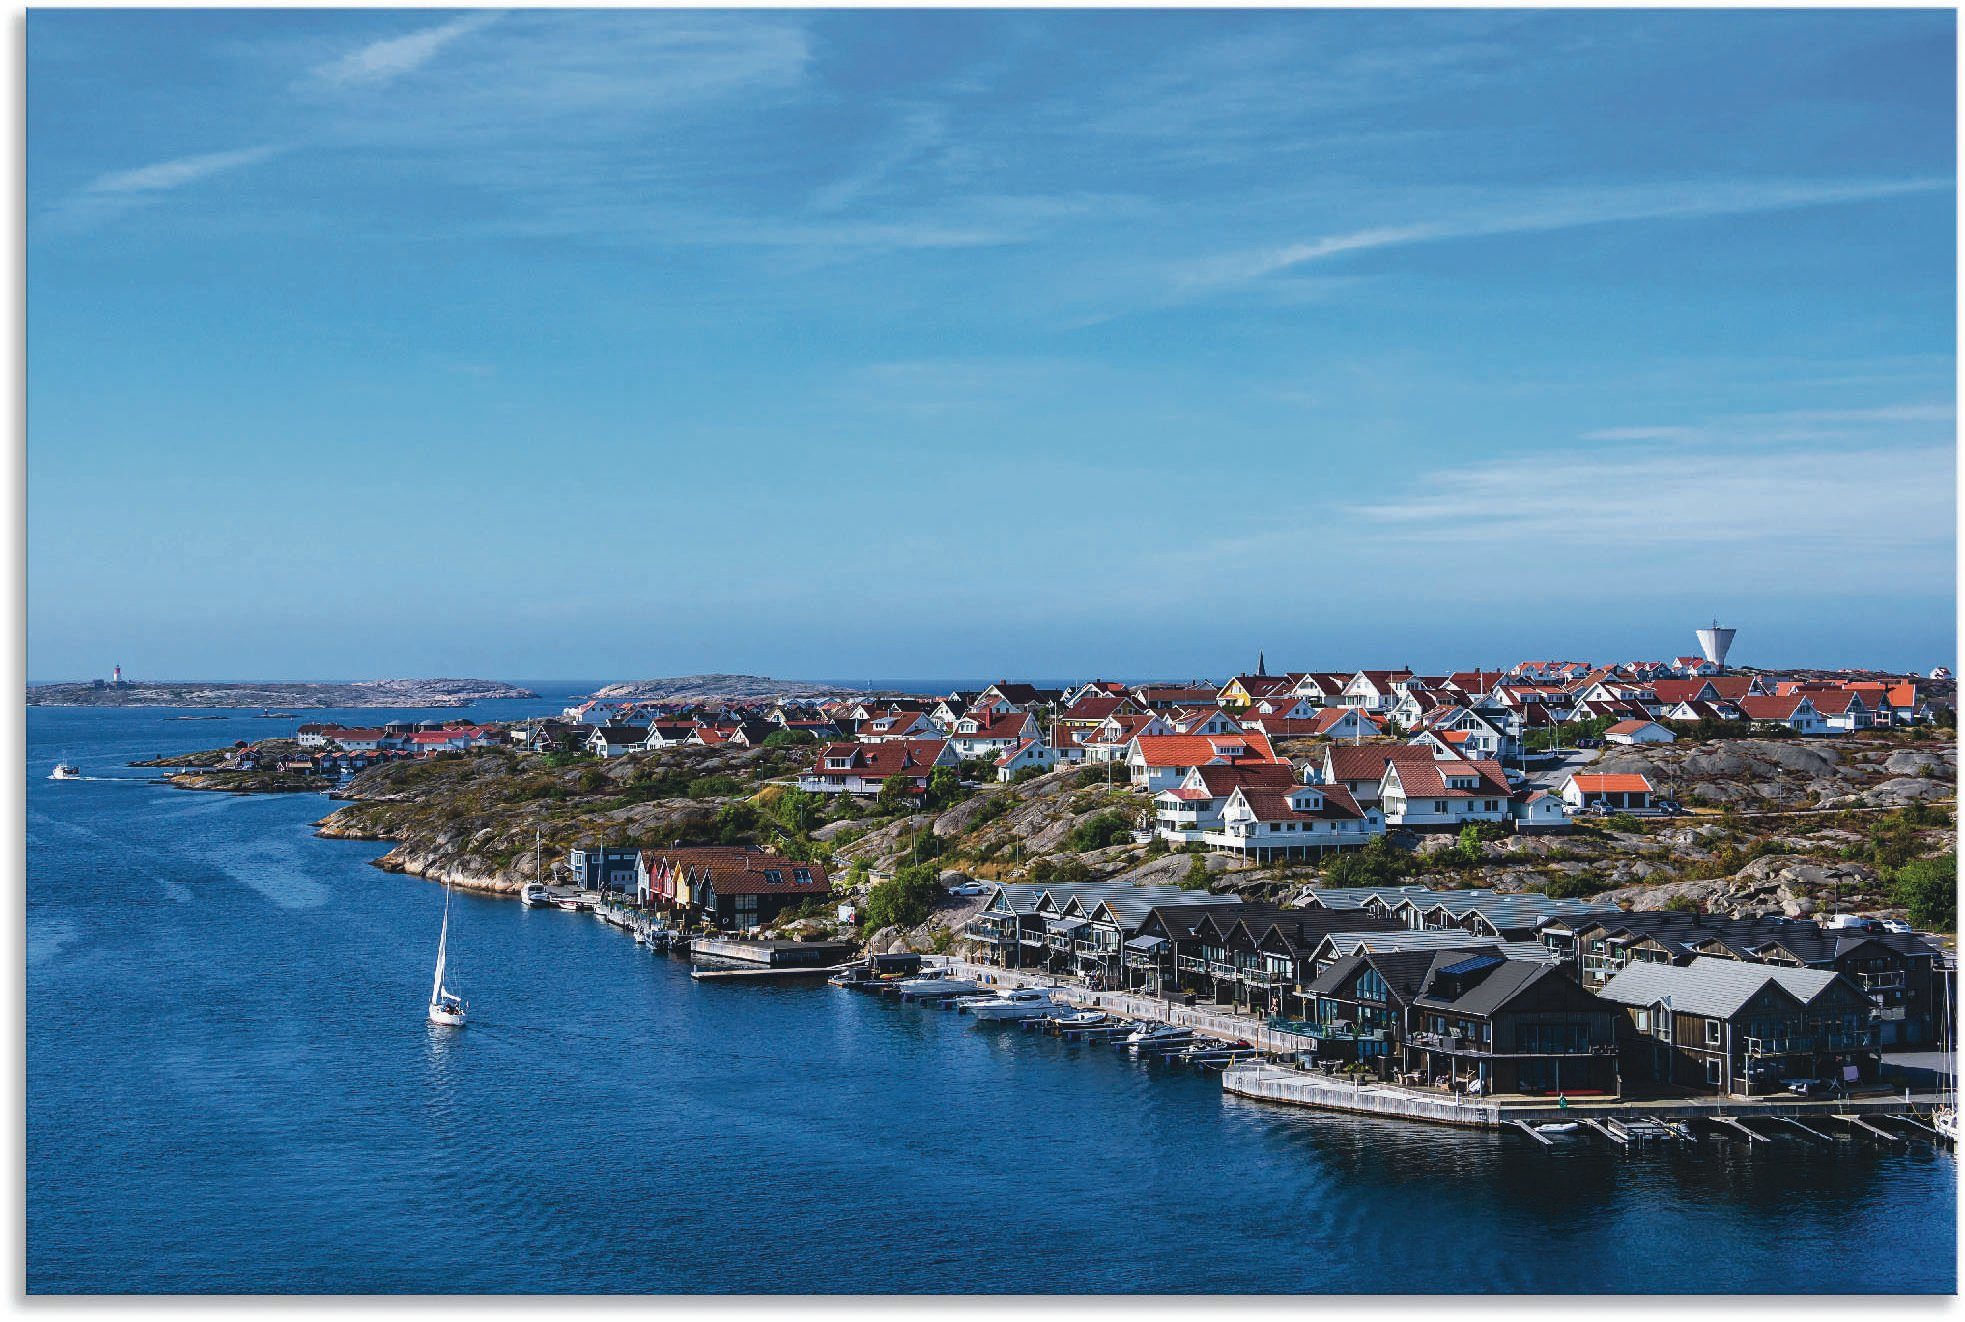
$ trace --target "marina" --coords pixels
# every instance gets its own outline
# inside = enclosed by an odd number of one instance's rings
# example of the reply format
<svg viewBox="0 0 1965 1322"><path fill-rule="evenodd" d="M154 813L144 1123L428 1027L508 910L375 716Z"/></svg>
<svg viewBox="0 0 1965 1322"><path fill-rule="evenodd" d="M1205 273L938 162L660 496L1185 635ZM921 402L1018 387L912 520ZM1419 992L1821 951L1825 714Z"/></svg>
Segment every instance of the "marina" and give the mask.
<svg viewBox="0 0 1965 1322"><path fill-rule="evenodd" d="M370 867L379 845L313 838L318 806L290 797L195 796L133 779L120 789L39 781L29 789L29 1270L46 1289L127 1288L139 1257L150 1289L875 1289L1027 1291L1029 1262L1075 1246L1049 1273L1058 1291L1306 1289L1751 1290L1786 1286L1800 1257L1847 1290L1949 1289L1955 1167L1930 1141L1813 1140L1791 1126L1749 1118L1752 1139L1622 1145L1591 1131L1429 1125L1243 1097L1223 1080L1300 1044L1250 1017L933 956L875 954L821 980L693 979L685 957L655 958L631 905L571 913L457 891L452 897L448 974L470 1001L470 1027L445 1031L422 1022L444 894L436 885ZM65 746L91 772L162 747L158 714L32 712L30 758L50 766ZM895 992L858 994L826 982L903 982L926 968L997 990L1034 979L1063 1012L992 1023ZM761 1203L774 1209L775 1250L737 1269L667 1252L680 1236L742 1238ZM898 1219L966 1246L960 1268L897 1249L883 1226ZM426 1188L468 1164L480 1190L429 1236ZM268 1205L289 1208L290 1231L314 1247L303 1263L254 1252ZM1672 1281L1616 1250L1625 1235L1670 1235L1685 1246ZM1133 1055L1120 1042L1144 1023L1172 1020L1195 1033L1187 1051ZM608 1224L611 1253L515 1257L510 1243L578 1238ZM673 1172L712 1161L728 1196L680 1196ZM63 880L94 864L128 874L114 902ZM1464 1231L1388 1242L1367 1225L1445 1219ZM90 1144L49 1145L51 1126L80 1107L93 1117ZM186 1154L181 1179L127 1158L168 1147ZM1154 1217L1114 1217L1145 1190L1169 1195ZM1509 1255L1500 1246L1555 1236L1565 1255ZM622 1163L616 1124L635 1123L644 1159ZM1276 1226L1286 1220L1316 1251L1279 1254ZM1153 1156L1146 1164L1106 1161L1115 1135ZM513 1098L540 1098L539 1126L511 1125ZM248 1018L210 1012L242 997L263 1011ZM699 1126L646 1121L708 1114L718 1149ZM1840 1135L1852 1127L1799 1115L1809 1128ZM412 1235L430 1248L410 1259L397 1250ZM93 1230L115 1211L114 1243ZM841 1214L877 1204L884 1221Z"/></svg>

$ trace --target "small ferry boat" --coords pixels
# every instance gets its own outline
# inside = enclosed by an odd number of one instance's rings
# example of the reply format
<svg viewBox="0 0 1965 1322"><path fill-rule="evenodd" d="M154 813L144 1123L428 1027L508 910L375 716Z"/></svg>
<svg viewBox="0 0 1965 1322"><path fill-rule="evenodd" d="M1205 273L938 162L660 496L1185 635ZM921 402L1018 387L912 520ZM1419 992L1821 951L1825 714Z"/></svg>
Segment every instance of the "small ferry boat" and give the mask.
<svg viewBox="0 0 1965 1322"><path fill-rule="evenodd" d="M64 760L58 763L53 770L49 778L55 780L73 780L82 778L78 768Z"/></svg>

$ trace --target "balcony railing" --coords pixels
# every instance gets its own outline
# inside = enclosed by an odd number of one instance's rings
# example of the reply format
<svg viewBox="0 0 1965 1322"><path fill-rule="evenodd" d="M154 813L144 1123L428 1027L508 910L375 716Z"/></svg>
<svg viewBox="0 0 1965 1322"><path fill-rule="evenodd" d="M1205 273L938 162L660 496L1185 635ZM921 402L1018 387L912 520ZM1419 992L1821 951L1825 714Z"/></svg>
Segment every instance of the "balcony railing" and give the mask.
<svg viewBox="0 0 1965 1322"><path fill-rule="evenodd" d="M1323 1041L1384 1041L1387 1037L1387 1030L1382 1028L1341 1025L1311 1024L1303 1031L1310 1037Z"/></svg>
<svg viewBox="0 0 1965 1322"><path fill-rule="evenodd" d="M1204 957L1188 955L1178 955L1176 961L1176 966L1182 972L1205 973L1208 967L1208 962Z"/></svg>
<svg viewBox="0 0 1965 1322"><path fill-rule="evenodd" d="M1745 1040L1745 1051L1748 1056L1771 1056L1858 1049L1871 1045L1870 1034L1843 1029L1826 1029L1817 1032L1768 1037L1748 1036Z"/></svg>
<svg viewBox="0 0 1965 1322"><path fill-rule="evenodd" d="M1901 990L1906 986L1905 973L1901 970L1887 972L1858 974L1858 981L1865 990L1871 992Z"/></svg>

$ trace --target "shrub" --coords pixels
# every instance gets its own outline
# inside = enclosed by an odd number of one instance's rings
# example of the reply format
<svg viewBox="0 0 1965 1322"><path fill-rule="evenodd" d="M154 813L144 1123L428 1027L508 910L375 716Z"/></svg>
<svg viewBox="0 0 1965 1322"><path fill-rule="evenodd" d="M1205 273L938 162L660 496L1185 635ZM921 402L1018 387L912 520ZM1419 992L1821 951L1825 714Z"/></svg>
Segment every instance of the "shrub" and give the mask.
<svg viewBox="0 0 1965 1322"><path fill-rule="evenodd" d="M959 801L967 794L956 768L941 766L931 770L923 800L923 810L935 811Z"/></svg>
<svg viewBox="0 0 1965 1322"><path fill-rule="evenodd" d="M1873 865L1881 871L1887 871L1902 867L1916 858L1920 850L1920 843L1916 826L1898 814L1874 823L1869 832L1869 857Z"/></svg>
<svg viewBox="0 0 1965 1322"><path fill-rule="evenodd" d="M1093 880L1093 874L1089 866L1080 859L1074 857L1059 860L1051 870L1050 879L1051 884L1065 885L1080 884Z"/></svg>
<svg viewBox="0 0 1965 1322"><path fill-rule="evenodd" d="M1325 871L1326 885L1339 888L1395 885L1413 870L1413 861L1410 856L1397 848L1385 836L1375 838L1362 849L1341 854Z"/></svg>
<svg viewBox="0 0 1965 1322"><path fill-rule="evenodd" d="M1906 908L1911 922L1921 927L1948 932L1955 928L1957 903L1956 886L1956 853L1932 858L1914 860L1898 869L1891 881L1890 894L1895 901Z"/></svg>
<svg viewBox="0 0 1965 1322"><path fill-rule="evenodd" d="M817 742L817 737L809 731L780 729L766 736L760 746L766 748L775 748L813 744Z"/></svg>
<svg viewBox="0 0 1965 1322"><path fill-rule="evenodd" d="M1571 875L1565 874L1547 878L1542 888L1544 894L1551 899L1583 898L1597 894L1607 888L1602 881L1586 874Z"/></svg>
<svg viewBox="0 0 1965 1322"><path fill-rule="evenodd" d="M1196 854L1191 859L1187 871L1178 883L1182 888L1192 890L1203 890L1209 887L1211 876L1204 855Z"/></svg>
<svg viewBox="0 0 1965 1322"><path fill-rule="evenodd" d="M1123 814L1115 810L1105 810L1078 823L1071 832L1067 841L1068 847L1077 853L1104 848L1130 839L1131 824Z"/></svg>
<svg viewBox="0 0 1965 1322"><path fill-rule="evenodd" d="M724 797L740 793L743 787L730 776L718 774L691 779L686 784L686 795L691 798Z"/></svg>
<svg viewBox="0 0 1965 1322"><path fill-rule="evenodd" d="M1701 912L1701 906L1688 895L1681 894L1671 897L1664 906L1667 910L1676 912L1695 913Z"/></svg>
<svg viewBox="0 0 1965 1322"><path fill-rule="evenodd" d="M912 778L905 776L892 776L884 781L875 799L876 811L891 815L913 811L919 801L913 791Z"/></svg>
<svg viewBox="0 0 1965 1322"><path fill-rule="evenodd" d="M915 927L926 920L940 894L939 871L934 864L907 865L897 870L893 878L874 884L868 892L862 911L863 924L869 931L889 927Z"/></svg>
<svg viewBox="0 0 1965 1322"><path fill-rule="evenodd" d="M1020 768L1011 775L1011 784L1022 784L1046 774L1046 769L1039 765L1031 764Z"/></svg>

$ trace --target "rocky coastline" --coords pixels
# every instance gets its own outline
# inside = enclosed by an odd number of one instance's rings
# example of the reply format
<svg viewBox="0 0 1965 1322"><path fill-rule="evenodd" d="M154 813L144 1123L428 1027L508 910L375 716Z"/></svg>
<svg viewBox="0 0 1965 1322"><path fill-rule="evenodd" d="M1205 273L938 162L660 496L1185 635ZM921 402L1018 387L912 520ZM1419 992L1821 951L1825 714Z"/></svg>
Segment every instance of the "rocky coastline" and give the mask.
<svg viewBox="0 0 1965 1322"><path fill-rule="evenodd" d="M115 684L98 681L29 685L25 702L30 706L138 707L143 706L248 709L287 708L457 708L488 700L535 699L540 695L522 687L494 680L445 678L441 679L398 679L344 682L288 681L123 681Z"/></svg>

